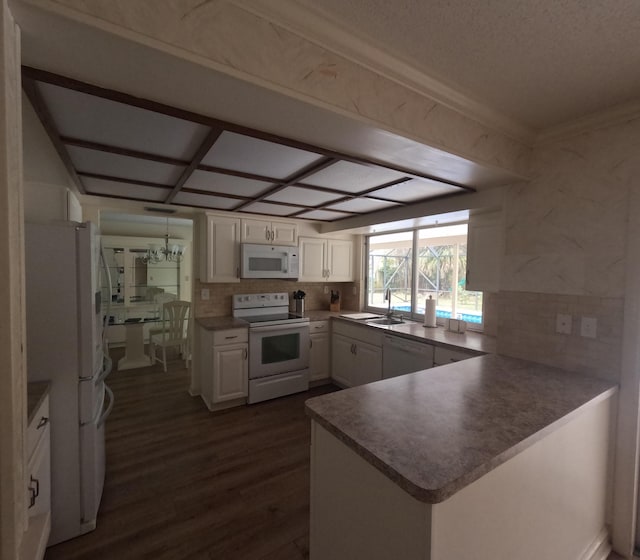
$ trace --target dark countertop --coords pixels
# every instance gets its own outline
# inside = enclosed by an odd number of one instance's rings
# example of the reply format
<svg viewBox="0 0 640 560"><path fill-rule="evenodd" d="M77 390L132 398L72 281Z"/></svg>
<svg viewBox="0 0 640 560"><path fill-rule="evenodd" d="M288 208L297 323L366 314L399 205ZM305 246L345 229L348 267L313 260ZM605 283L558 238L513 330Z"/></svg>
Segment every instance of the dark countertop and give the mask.
<svg viewBox="0 0 640 560"><path fill-rule="evenodd" d="M248 328L248 324L246 321L228 316L223 316L219 317L208 317L196 318L195 320L197 324L207 330L223 330L239 328Z"/></svg>
<svg viewBox="0 0 640 560"><path fill-rule="evenodd" d="M43 400L48 393L50 388L50 382L46 381L40 381L38 382L29 382L27 385L27 424L31 423L34 415Z"/></svg>
<svg viewBox="0 0 640 560"><path fill-rule="evenodd" d="M396 325L377 325L358 320L341 317L340 314L359 313L355 311L343 310L339 312L332 312L325 310L311 310L304 313L312 321L335 319L358 324L374 329L382 330L394 335L421 342L430 343L436 345L463 349L478 353L478 355L496 353L496 342L495 338L479 332L469 331L461 334L448 331L443 327L431 328L424 327L420 322L405 320L405 323Z"/></svg>
<svg viewBox="0 0 640 560"><path fill-rule="evenodd" d="M311 321L323 321L331 319L336 319L362 325L369 328L386 331L391 334L418 341L447 347L467 350L481 354L496 353L496 343L495 338L478 332L468 331L462 334L450 332L441 327L433 328L426 328L421 323L407 320L403 324L387 326L370 324L365 321L342 318L340 314L359 313L355 311L343 310L339 312L332 312L328 310L308 310L303 314ZM196 324L208 330L223 330L235 328L245 328L249 326L245 321L228 316L208 317L196 318Z"/></svg>
<svg viewBox="0 0 640 560"><path fill-rule="evenodd" d="M615 384L531 362L494 355L487 355L424 371L384 380L310 399L306 404L307 414L415 498L426 503L440 503L564 424L580 410L612 395L618 390Z"/></svg>

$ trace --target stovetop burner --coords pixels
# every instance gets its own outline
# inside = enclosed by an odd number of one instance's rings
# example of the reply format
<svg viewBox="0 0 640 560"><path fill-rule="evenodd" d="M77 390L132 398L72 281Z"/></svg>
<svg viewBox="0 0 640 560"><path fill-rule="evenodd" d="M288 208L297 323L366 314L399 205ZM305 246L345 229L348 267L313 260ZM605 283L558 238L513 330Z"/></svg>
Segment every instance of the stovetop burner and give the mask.
<svg viewBox="0 0 640 560"><path fill-rule="evenodd" d="M293 323L309 323L309 319L289 312L289 298L288 293L267 293L265 294L240 294L234 295L232 300L233 304L232 314L236 318L243 319L249 323L250 328L254 328L264 326L281 325Z"/></svg>

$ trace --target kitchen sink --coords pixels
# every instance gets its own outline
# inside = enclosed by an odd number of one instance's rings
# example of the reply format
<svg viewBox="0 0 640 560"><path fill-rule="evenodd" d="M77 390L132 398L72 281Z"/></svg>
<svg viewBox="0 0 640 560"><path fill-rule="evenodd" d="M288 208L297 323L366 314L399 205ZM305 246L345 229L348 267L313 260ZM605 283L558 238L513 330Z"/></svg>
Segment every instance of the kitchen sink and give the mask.
<svg viewBox="0 0 640 560"><path fill-rule="evenodd" d="M395 318L378 318L380 319L376 319L367 321L367 323L369 323L381 325L392 325L401 324L405 322L403 319Z"/></svg>

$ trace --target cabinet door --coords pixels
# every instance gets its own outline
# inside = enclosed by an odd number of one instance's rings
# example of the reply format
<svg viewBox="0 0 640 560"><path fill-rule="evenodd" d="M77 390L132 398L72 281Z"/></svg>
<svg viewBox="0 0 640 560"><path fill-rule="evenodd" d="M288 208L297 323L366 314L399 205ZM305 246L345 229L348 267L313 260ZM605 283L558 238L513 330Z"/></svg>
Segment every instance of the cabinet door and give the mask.
<svg viewBox="0 0 640 560"><path fill-rule="evenodd" d="M321 239L304 237L300 237L299 250L300 268L299 281L317 282L326 281L325 252L326 254L326 241Z"/></svg>
<svg viewBox="0 0 640 560"><path fill-rule="evenodd" d="M329 341L329 337L328 333L312 333L310 336L310 353L309 360L310 380L324 379L329 377L329 358L330 352Z"/></svg>
<svg viewBox="0 0 640 560"><path fill-rule="evenodd" d="M477 214L471 214L468 227L466 287L467 290L496 292L500 287L500 273L504 244L502 212L496 211Z"/></svg>
<svg viewBox="0 0 640 560"><path fill-rule="evenodd" d="M272 244L271 235L271 221L256 220L242 219L242 232L241 239L243 243L266 244Z"/></svg>
<svg viewBox="0 0 640 560"><path fill-rule="evenodd" d="M346 387L354 386L352 377L353 373L354 359L353 349L356 341L350 338L339 335L333 335L332 340L332 363L331 378Z"/></svg>
<svg viewBox="0 0 640 560"><path fill-rule="evenodd" d="M273 221L271 224L271 233L272 243L278 245L285 245L296 246L298 243L298 225L292 222L283 222Z"/></svg>
<svg viewBox="0 0 640 560"><path fill-rule="evenodd" d="M248 344L237 344L239 345L220 346L214 347L213 352L214 363L213 380L213 395L212 402L217 403L234 399L246 397L248 393Z"/></svg>
<svg viewBox="0 0 640 560"><path fill-rule="evenodd" d="M382 379L382 348L373 345L361 342L357 342L355 345L353 376L353 386L377 381Z"/></svg>
<svg viewBox="0 0 640 560"><path fill-rule="evenodd" d="M201 239L201 259L200 280L204 282L239 282L239 241L240 219L215 216L206 216Z"/></svg>
<svg viewBox="0 0 640 560"><path fill-rule="evenodd" d="M327 260L328 280L335 282L354 281L353 270L353 242L349 240L327 240Z"/></svg>

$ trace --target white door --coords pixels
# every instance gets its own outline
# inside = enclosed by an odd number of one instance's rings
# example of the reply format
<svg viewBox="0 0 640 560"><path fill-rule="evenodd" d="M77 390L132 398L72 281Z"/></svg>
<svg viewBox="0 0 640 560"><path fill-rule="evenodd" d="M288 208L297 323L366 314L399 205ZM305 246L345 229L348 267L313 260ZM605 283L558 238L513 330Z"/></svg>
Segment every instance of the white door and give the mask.
<svg viewBox="0 0 640 560"><path fill-rule="evenodd" d="M242 233L241 237L242 243L268 244L272 244L271 233L271 222L269 221L242 219Z"/></svg>
<svg viewBox="0 0 640 560"><path fill-rule="evenodd" d="M299 280L313 282L326 281L326 266L325 262L326 244L325 240L314 238L300 237L299 251L300 267L300 271Z"/></svg>
<svg viewBox="0 0 640 560"><path fill-rule="evenodd" d="M294 246L298 244L298 234L297 236L298 229L297 224L290 222L281 222L275 221L271 223L272 242L277 245L287 245Z"/></svg>
<svg viewBox="0 0 640 560"><path fill-rule="evenodd" d="M328 333L321 333L313 334L310 334L310 351L309 362L310 380L324 379L329 377L329 337Z"/></svg>
<svg viewBox="0 0 640 560"><path fill-rule="evenodd" d="M328 281L339 282L354 281L353 268L353 242L349 240L327 240L327 267L329 272Z"/></svg>
<svg viewBox="0 0 640 560"><path fill-rule="evenodd" d="M213 386L213 402L218 403L234 399L246 397L248 394L248 344L243 344L231 345L219 347L214 347L213 355L214 359Z"/></svg>
<svg viewBox="0 0 640 560"><path fill-rule="evenodd" d="M356 342L354 349L354 357L353 385L359 385L377 381L382 379L382 348L362 342Z"/></svg>
<svg viewBox="0 0 640 560"><path fill-rule="evenodd" d="M240 223L239 219L216 216L207 216L201 241L201 280L207 282L239 282L240 247L239 243Z"/></svg>
<svg viewBox="0 0 640 560"><path fill-rule="evenodd" d="M332 340L332 368L331 375L333 379L344 386L349 387L353 386L353 375L354 359L353 348L356 340L340 335L334 334Z"/></svg>

